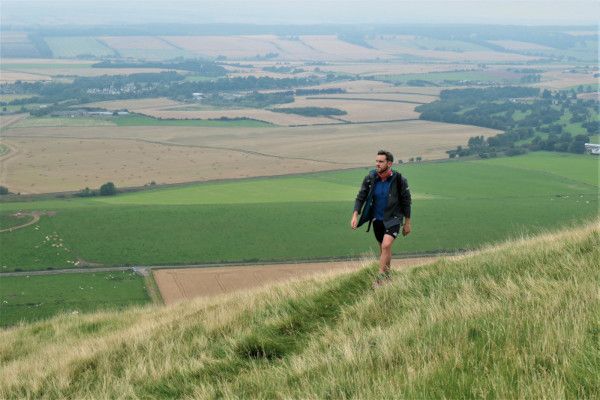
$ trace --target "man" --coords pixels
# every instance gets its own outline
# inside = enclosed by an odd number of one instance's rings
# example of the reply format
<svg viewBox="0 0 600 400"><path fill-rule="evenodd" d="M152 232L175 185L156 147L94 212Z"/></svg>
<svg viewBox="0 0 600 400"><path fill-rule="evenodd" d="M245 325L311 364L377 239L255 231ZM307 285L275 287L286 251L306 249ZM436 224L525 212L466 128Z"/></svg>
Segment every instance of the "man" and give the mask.
<svg viewBox="0 0 600 400"><path fill-rule="evenodd" d="M397 172L392 170L393 156L390 152L381 149L377 154L375 162L375 170L371 171L364 179L356 198L353 215L351 221L351 228L356 229L367 221L369 222L369 230L372 222L375 236L380 245L380 272L374 286L379 286L390 278L390 266L392 254L391 249L394 241L398 235L401 227L403 236L408 235L411 231L410 219L411 215L411 197L407 180ZM360 220L358 217L363 210Z"/></svg>

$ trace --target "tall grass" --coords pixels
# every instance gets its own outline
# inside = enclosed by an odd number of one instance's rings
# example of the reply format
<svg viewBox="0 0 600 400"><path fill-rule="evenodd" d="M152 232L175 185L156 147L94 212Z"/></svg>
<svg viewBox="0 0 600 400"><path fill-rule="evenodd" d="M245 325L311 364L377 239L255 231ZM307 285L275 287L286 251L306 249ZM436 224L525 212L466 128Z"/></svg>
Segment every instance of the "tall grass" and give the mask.
<svg viewBox="0 0 600 400"><path fill-rule="evenodd" d="M213 300L201 300L165 307L138 308L119 313L102 313L84 316L64 315L46 322L16 327L0 333L0 398L466 398L600 398L600 253L600 221L585 227L513 241L464 256L443 259L431 265L395 273L391 283L374 291L370 288L375 266L337 276L332 275Z"/></svg>

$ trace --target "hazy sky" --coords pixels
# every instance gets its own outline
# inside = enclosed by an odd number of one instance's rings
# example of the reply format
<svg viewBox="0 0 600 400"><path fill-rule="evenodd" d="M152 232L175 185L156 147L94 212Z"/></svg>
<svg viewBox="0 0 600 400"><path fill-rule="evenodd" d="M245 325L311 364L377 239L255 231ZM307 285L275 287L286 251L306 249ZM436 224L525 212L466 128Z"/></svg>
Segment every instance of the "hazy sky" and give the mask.
<svg viewBox="0 0 600 400"><path fill-rule="evenodd" d="M477 1L445 0L398 1L380 0L363 1L351 0L323 0L319 1L271 0L242 1L236 0L176 0L164 1L148 0L144 1L60 0L0 0L2 24L80 25L122 23L134 24L147 23L242 23L265 24L358 23L465 23L488 24L523 24L532 25L549 24L598 25L600 12L600 1L574 1L531 0L519 1L481 0Z"/></svg>

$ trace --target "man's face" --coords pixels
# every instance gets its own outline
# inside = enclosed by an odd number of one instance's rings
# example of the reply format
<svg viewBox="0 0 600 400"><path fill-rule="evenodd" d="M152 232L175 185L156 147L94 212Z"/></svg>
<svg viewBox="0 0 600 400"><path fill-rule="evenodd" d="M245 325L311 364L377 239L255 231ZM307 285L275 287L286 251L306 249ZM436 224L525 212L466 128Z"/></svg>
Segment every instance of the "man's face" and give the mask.
<svg viewBox="0 0 600 400"><path fill-rule="evenodd" d="M378 155L376 156L375 165L376 170L379 174L384 172L389 168L391 167L392 163L393 162L388 162L385 155Z"/></svg>

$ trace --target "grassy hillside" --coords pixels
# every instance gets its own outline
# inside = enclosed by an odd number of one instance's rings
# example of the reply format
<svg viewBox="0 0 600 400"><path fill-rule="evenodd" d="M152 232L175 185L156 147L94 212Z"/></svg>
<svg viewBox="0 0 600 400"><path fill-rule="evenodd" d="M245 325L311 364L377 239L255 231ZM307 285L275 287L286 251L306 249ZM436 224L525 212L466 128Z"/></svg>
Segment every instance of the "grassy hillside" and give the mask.
<svg viewBox="0 0 600 400"><path fill-rule="evenodd" d="M111 198L82 199L9 203L0 204L0 215L8 215L18 210L56 210L56 216L43 216L39 223L10 233L0 233L0 244L11 252L0 252L0 271L44 269L50 267L68 268L78 259L105 265L141 264L146 265L297 259L354 256L375 250L375 240L362 229L355 233L348 228L355 196L366 169L310 174L299 177L285 177L202 184L119 195ZM402 253L427 252L471 248L487 243L503 240L516 233L528 233L593 218L598 215L598 159L594 157L545 153L504 159L403 165L398 168L408 178L413 196L413 234L399 241L394 251ZM57 249L47 237L57 238L63 246Z"/></svg>
<svg viewBox="0 0 600 400"><path fill-rule="evenodd" d="M600 394L600 300L597 289L600 285L600 221L584 227L507 243L471 255L445 259L428 266L394 273L392 283L375 291L370 288L375 267L335 276L328 276L220 299L181 303L170 307L151 307L82 316L66 315L43 322L0 331L0 398L8 398L334 398L598 398Z"/></svg>

